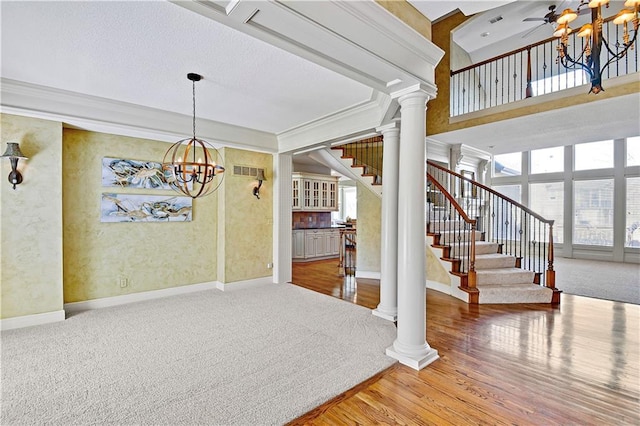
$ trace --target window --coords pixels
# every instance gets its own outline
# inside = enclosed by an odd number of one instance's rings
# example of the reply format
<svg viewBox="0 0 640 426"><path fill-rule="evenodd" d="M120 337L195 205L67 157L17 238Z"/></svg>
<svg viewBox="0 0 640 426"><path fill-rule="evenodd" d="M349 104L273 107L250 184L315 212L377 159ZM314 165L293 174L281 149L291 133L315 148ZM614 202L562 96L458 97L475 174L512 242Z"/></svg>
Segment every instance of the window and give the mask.
<svg viewBox="0 0 640 426"><path fill-rule="evenodd" d="M578 144L575 145L575 155L574 170L580 170L600 169L607 168L613 168L614 164L613 151L613 140L604 141Z"/></svg>
<svg viewBox="0 0 640 426"><path fill-rule="evenodd" d="M640 248L640 177L636 177L626 179L626 222L625 247L633 247Z"/></svg>
<svg viewBox="0 0 640 426"><path fill-rule="evenodd" d="M561 172L564 170L564 147L555 147L553 148L534 150L531 151L531 174Z"/></svg>
<svg viewBox="0 0 640 426"><path fill-rule="evenodd" d="M580 244L602 246L613 246L613 179L598 180L578 181L574 182L574 221L573 244Z"/></svg>
<svg viewBox="0 0 640 426"><path fill-rule="evenodd" d="M587 83L589 79L585 71L581 70L572 70L560 75L556 75L531 82L534 96L538 96L546 93L550 93L582 85Z"/></svg>
<svg viewBox="0 0 640 426"><path fill-rule="evenodd" d="M492 200L490 203L490 214L495 216L496 220L496 224L505 224L506 226L499 225L493 232L495 232L494 237L500 242L519 240L520 235L517 231L521 229L521 217L517 213L514 217L514 211L509 203L500 202L499 200ZM496 191L516 202L520 203L521 199L521 185L502 185L491 187Z"/></svg>
<svg viewBox="0 0 640 426"><path fill-rule="evenodd" d="M564 230L563 227L564 201L564 182L554 182L548 183L530 184L530 208L537 213L546 219L554 220L553 234L555 243L562 243Z"/></svg>
<svg viewBox="0 0 640 426"><path fill-rule="evenodd" d="M626 145L627 143L626 150L626 166L640 166L640 136L633 137L627 138Z"/></svg>
<svg viewBox="0 0 640 426"><path fill-rule="evenodd" d="M521 202L521 185L497 185L492 187L492 189L513 200L519 203Z"/></svg>
<svg viewBox="0 0 640 426"><path fill-rule="evenodd" d="M522 153L518 152L519 153L515 153L496 155L493 157L494 171L494 177L503 176L517 176L521 175Z"/></svg>

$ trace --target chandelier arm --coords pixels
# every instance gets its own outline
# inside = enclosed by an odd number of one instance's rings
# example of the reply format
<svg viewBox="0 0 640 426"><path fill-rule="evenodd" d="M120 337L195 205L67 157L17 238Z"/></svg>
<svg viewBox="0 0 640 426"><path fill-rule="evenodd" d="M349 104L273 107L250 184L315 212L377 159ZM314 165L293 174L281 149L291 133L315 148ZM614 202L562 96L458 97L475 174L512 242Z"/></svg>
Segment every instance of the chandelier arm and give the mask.
<svg viewBox="0 0 640 426"><path fill-rule="evenodd" d="M563 43L562 46L564 52L564 56L560 60L561 64L567 69L581 69L589 74L590 78L594 77L591 69L581 61L584 53L584 50L578 59L579 60L574 60L569 54L565 45Z"/></svg>
<svg viewBox="0 0 640 426"><path fill-rule="evenodd" d="M631 43L624 48L621 52L617 52L612 51L607 40L603 37L602 38L603 44L604 44L609 54L611 55L612 59L617 59L615 60L622 58L627 51Z"/></svg>
<svg viewBox="0 0 640 426"><path fill-rule="evenodd" d="M611 55L610 59L604 65L601 70L601 75L610 64L623 58L626 54L630 48L635 42L637 37L637 31L634 31L634 35L632 39L629 43L625 45L625 48L621 52L615 53L610 49L607 40L603 37L603 41L608 51Z"/></svg>

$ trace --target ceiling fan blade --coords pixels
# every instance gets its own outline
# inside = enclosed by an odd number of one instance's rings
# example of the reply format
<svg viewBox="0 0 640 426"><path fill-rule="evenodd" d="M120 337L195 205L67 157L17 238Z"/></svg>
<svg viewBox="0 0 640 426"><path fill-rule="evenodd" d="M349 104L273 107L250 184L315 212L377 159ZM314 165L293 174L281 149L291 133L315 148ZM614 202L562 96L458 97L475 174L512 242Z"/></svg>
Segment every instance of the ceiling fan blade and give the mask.
<svg viewBox="0 0 640 426"><path fill-rule="evenodd" d="M546 22L535 27L527 32L521 36L521 38L525 38L532 34L539 29L547 24Z"/></svg>
<svg viewBox="0 0 640 426"><path fill-rule="evenodd" d="M527 18L523 19L523 22L536 21L543 21L546 19L544 18L537 18L529 17L531 18Z"/></svg>

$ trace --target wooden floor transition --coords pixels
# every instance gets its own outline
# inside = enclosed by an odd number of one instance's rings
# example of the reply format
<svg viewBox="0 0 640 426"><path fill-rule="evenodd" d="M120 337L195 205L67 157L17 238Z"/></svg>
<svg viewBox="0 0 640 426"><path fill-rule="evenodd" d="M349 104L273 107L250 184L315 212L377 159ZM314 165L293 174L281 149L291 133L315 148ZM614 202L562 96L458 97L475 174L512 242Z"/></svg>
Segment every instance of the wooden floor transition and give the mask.
<svg viewBox="0 0 640 426"><path fill-rule="evenodd" d="M427 342L439 352L440 358L419 372L398 364L293 421L291 425L343 425L347 424L468 425L496 424L541 425L640 425L640 306L563 294L560 308L532 304L471 306L445 294L427 290ZM370 308L378 306L378 281L338 277L336 260L293 264L293 282L298 285Z"/></svg>

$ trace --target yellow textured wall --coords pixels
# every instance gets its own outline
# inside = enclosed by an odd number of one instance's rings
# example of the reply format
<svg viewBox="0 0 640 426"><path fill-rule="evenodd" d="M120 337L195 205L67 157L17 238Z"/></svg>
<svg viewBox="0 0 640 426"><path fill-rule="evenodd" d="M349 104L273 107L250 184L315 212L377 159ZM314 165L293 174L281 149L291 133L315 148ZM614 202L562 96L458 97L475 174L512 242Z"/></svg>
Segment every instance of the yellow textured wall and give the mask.
<svg viewBox="0 0 640 426"><path fill-rule="evenodd" d="M101 187L101 164L103 156L139 160L161 161L170 144L156 141L78 130L65 129L63 145L64 231L64 302L74 302L212 281L216 280L217 193L193 201L193 218L192 222L100 223L100 201L102 192L130 193L153 195L178 195L170 190L157 190L126 188ZM120 276L129 279L129 286L121 288L119 284Z"/></svg>
<svg viewBox="0 0 640 426"><path fill-rule="evenodd" d="M18 168L23 175L24 182L14 191L6 178L11 170L8 159L1 159L0 188L0 254L1 318L7 318L63 310L62 257L63 218L62 213L62 127L60 123L11 115L1 114L1 154L6 150L6 142L19 142L22 153L30 159L19 161Z"/></svg>
<svg viewBox="0 0 640 426"><path fill-rule="evenodd" d="M408 2L404 0L377 0L376 2L408 25L427 39L431 41L432 31L431 21L427 18Z"/></svg>
<svg viewBox="0 0 640 426"><path fill-rule="evenodd" d="M427 280L433 281L449 285L451 284L451 280L450 275L446 269L442 265L433 252L430 246L426 245L426 276Z"/></svg>
<svg viewBox="0 0 640 426"><path fill-rule="evenodd" d="M224 148L222 152L227 170L227 175L219 191L221 202L219 206L219 231L218 260L220 267L218 271L218 281L228 283L264 277L272 275L272 269L267 268L267 264L273 262L272 248L273 234L273 194L272 155L230 148ZM266 180L260 190L260 200L251 193L258 182L250 177L233 175L233 165L251 166L265 169Z"/></svg>
<svg viewBox="0 0 640 426"><path fill-rule="evenodd" d="M427 103L427 135L432 135L446 131L449 125L450 105L450 81L451 59L452 61L450 43L452 30L467 20L468 18L458 11L454 14L432 25L432 42L443 50L445 53L442 59L435 68L435 83L438 89L438 96Z"/></svg>
<svg viewBox="0 0 640 426"><path fill-rule="evenodd" d="M357 271L380 272L381 236L381 199L374 194L358 182L357 187Z"/></svg>

